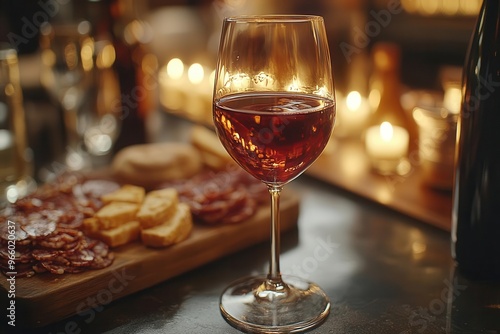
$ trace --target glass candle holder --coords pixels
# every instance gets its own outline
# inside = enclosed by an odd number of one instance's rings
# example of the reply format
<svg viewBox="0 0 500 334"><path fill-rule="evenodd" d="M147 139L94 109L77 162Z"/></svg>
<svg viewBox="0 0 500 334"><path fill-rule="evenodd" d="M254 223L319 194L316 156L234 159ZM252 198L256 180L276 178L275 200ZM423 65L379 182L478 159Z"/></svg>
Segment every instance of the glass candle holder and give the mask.
<svg viewBox="0 0 500 334"><path fill-rule="evenodd" d="M413 117L418 126L419 134L419 146L418 150L419 154L420 168L422 172L422 179L425 184L433 188L443 190L451 190L453 183L455 144L458 114L451 112L444 108L438 107L416 107L413 111Z"/></svg>
<svg viewBox="0 0 500 334"><path fill-rule="evenodd" d="M378 125L372 126L368 128L365 134L365 148L373 169L382 175L402 174L399 172L401 163L405 160L408 154L409 140L409 133L405 128L391 124L390 122L385 121Z"/></svg>

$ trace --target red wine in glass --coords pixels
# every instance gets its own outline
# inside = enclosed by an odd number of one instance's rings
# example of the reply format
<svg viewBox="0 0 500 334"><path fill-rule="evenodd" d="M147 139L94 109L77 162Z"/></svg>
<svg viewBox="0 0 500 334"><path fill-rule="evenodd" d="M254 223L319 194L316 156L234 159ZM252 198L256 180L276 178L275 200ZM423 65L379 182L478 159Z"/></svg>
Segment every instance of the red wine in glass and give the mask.
<svg viewBox="0 0 500 334"><path fill-rule="evenodd" d="M335 105L332 100L309 94L300 94L292 92L276 92L270 93L255 92L251 93L240 93L224 97L214 104L214 123L220 139L223 145L232 157L239 165L256 178L267 184L282 185L297 177L313 163L323 150L329 140L335 120Z"/></svg>

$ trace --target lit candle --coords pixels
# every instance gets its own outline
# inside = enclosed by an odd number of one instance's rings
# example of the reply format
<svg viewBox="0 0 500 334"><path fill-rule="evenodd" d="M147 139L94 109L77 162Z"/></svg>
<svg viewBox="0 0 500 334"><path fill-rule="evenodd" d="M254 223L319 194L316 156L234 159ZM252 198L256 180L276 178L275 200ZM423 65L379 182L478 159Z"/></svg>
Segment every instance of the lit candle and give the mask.
<svg viewBox="0 0 500 334"><path fill-rule="evenodd" d="M188 70L188 80L190 84L189 98L187 99L185 108L187 113L189 115L197 120L206 121L211 121L212 95L213 86L214 84L215 72L213 71L211 75L205 75L210 71L198 63L193 63Z"/></svg>
<svg viewBox="0 0 500 334"><path fill-rule="evenodd" d="M380 173L388 173L395 172L399 162L408 154L409 138L409 134L407 130L398 126L394 126L388 122L383 122L381 125L373 126L366 130L365 142L366 152L371 159L374 166Z"/></svg>
<svg viewBox="0 0 500 334"><path fill-rule="evenodd" d="M448 84L445 90L443 101L443 107L447 109L450 112L454 114L458 114L460 112L461 102L461 98L462 94L460 86L458 84L454 85L452 84Z"/></svg>
<svg viewBox="0 0 500 334"><path fill-rule="evenodd" d="M368 120L370 109L369 104L366 98L362 97L360 93L356 91L351 91L343 101L338 109L337 127L335 131L336 136L341 137L359 137Z"/></svg>
<svg viewBox="0 0 500 334"><path fill-rule="evenodd" d="M203 80L204 76L204 70L202 65L198 63L194 63L189 67L188 72L188 79L192 84L196 85L200 84Z"/></svg>
<svg viewBox="0 0 500 334"><path fill-rule="evenodd" d="M178 58L172 58L160 72L159 80L162 88L161 90L160 99L161 103L169 109L174 110L178 110L182 108L185 100L185 91L187 87L187 81L184 69L184 63Z"/></svg>

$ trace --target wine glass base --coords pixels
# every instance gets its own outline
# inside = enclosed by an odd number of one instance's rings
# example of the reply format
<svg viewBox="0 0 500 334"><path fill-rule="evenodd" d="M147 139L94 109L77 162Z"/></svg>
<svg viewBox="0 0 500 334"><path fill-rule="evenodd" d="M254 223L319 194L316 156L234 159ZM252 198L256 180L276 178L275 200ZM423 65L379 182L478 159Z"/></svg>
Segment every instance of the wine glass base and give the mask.
<svg viewBox="0 0 500 334"><path fill-rule="evenodd" d="M283 276L284 285L281 291L266 290L265 286L267 278L263 276L243 278L232 283L223 293L220 300L220 310L226 321L234 327L245 332L256 333L298 333L319 326L327 317L330 311L330 302L324 291L315 284L297 277L289 276Z"/></svg>

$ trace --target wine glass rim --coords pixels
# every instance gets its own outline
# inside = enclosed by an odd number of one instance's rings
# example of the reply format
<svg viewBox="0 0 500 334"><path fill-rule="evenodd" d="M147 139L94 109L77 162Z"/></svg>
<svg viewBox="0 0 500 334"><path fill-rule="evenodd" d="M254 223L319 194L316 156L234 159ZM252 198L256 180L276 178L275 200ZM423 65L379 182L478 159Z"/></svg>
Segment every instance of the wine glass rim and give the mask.
<svg viewBox="0 0 500 334"><path fill-rule="evenodd" d="M277 22L281 23L288 22L296 22L319 21L323 21L323 17L318 15L294 14L261 14L257 15L239 15L227 17L224 20L227 22L245 23L256 22L260 23L271 22Z"/></svg>

